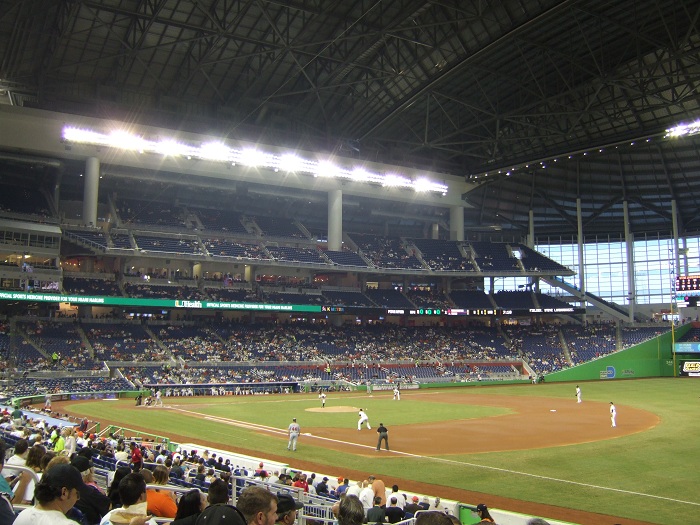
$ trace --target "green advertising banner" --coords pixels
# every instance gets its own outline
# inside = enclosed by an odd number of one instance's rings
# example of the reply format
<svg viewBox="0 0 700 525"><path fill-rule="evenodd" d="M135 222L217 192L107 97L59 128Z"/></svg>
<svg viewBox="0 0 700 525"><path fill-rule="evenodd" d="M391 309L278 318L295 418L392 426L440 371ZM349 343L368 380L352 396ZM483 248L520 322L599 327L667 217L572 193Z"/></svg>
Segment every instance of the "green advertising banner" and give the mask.
<svg viewBox="0 0 700 525"><path fill-rule="evenodd" d="M175 299L147 299L124 297L85 296L73 295L51 294L0 291L0 300L8 300L32 302L44 302L69 303L75 305L114 306L151 307L162 308L178 308L232 310L269 311L280 312L307 312L318 313L322 312L322 307L317 305L296 305L249 303L236 303Z"/></svg>

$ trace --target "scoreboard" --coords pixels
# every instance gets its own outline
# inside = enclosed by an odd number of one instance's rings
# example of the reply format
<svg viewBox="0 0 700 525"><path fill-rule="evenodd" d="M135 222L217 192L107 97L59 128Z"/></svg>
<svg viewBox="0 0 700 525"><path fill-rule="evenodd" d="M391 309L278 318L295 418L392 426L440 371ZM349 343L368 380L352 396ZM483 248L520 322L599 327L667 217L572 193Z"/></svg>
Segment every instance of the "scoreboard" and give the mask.
<svg viewBox="0 0 700 525"><path fill-rule="evenodd" d="M696 307L700 298L700 275L694 274L695 275L679 276L676 279L676 286L675 290L676 300L679 307Z"/></svg>
<svg viewBox="0 0 700 525"><path fill-rule="evenodd" d="M686 276L678 276L676 279L676 292L679 294L696 295L700 295L700 275L690 275Z"/></svg>

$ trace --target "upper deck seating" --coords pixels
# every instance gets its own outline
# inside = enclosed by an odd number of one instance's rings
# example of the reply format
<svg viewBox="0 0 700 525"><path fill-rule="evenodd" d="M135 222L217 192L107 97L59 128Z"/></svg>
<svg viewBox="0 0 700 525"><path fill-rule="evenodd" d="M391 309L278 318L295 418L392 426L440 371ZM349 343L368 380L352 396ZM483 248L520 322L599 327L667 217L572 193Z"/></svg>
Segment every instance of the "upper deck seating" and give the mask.
<svg viewBox="0 0 700 525"><path fill-rule="evenodd" d="M84 244L92 246L101 249L106 249L108 245L107 237L104 232L97 230L80 230L64 229L63 234L70 239L76 239Z"/></svg>
<svg viewBox="0 0 700 525"><path fill-rule="evenodd" d="M283 237L305 239L307 238L291 219L282 219L271 217L257 216L253 218L265 237Z"/></svg>
<svg viewBox="0 0 700 525"><path fill-rule="evenodd" d="M121 199L117 203L117 210L122 222L132 224L143 224L157 226L165 226L173 228L186 228L185 222L181 217L181 212L169 203L163 203L152 201L145 201Z"/></svg>
<svg viewBox="0 0 700 525"><path fill-rule="evenodd" d="M358 234L352 233L351 237L365 256L371 260L376 267L383 268L406 269L423 269L423 265L413 254L409 254L404 247L400 238L394 238L382 237L370 234Z"/></svg>
<svg viewBox="0 0 700 525"><path fill-rule="evenodd" d="M234 241L227 239L222 239L209 237L202 240L207 250L212 257L226 257L241 258L263 260L269 260L269 256L265 252L257 243L243 243Z"/></svg>
<svg viewBox="0 0 700 525"><path fill-rule="evenodd" d="M521 263L527 271L541 271L554 272L569 271L568 268L547 257L523 244L518 244L513 247L520 249L521 253Z"/></svg>
<svg viewBox="0 0 700 525"><path fill-rule="evenodd" d="M313 264L321 264L326 265L327 261L323 259L317 250L312 248L297 248L282 246L276 246L266 245L267 249L274 259L281 261L306 263Z"/></svg>
<svg viewBox="0 0 700 525"><path fill-rule="evenodd" d="M513 272L519 272L520 268L518 260L510 255L507 244L502 243L480 242L469 242L475 253L475 260L479 267L484 272L500 271Z"/></svg>
<svg viewBox="0 0 700 525"><path fill-rule="evenodd" d="M456 306L457 308L466 309L491 309L495 308L488 296L483 291L477 290L454 290L449 293L449 297Z"/></svg>
<svg viewBox="0 0 700 525"><path fill-rule="evenodd" d="M236 234L249 234L241 221L242 215L237 212L229 210L216 210L200 208L190 208L199 218L205 230L214 230Z"/></svg>
<svg viewBox="0 0 700 525"><path fill-rule="evenodd" d="M121 292L117 283L112 280L88 278L64 275L63 280L63 288L66 293L73 294L87 295L108 296L122 296Z"/></svg>
<svg viewBox="0 0 700 525"><path fill-rule="evenodd" d="M371 299L376 305L385 308L395 309L408 308L415 308L415 305L408 300L400 291L392 289L367 289L364 294Z"/></svg>
<svg viewBox="0 0 700 525"><path fill-rule="evenodd" d="M424 239L413 239L413 242L421 253L423 259L433 271L473 271L475 270L469 259L465 258L459 248L459 243L455 241Z"/></svg>
<svg viewBox="0 0 700 525"><path fill-rule="evenodd" d="M187 237L170 238L168 237L156 237L135 233L134 238L138 247L143 251L197 255L203 254L200 244L195 238Z"/></svg>
<svg viewBox="0 0 700 525"><path fill-rule="evenodd" d="M325 304L337 306L353 306L366 307L375 306L372 301L361 292L359 291L339 291L323 290L323 295L326 299Z"/></svg>
<svg viewBox="0 0 700 525"><path fill-rule="evenodd" d="M340 266L368 267L366 261L356 253L348 250L338 251L326 250L324 253L333 263Z"/></svg>

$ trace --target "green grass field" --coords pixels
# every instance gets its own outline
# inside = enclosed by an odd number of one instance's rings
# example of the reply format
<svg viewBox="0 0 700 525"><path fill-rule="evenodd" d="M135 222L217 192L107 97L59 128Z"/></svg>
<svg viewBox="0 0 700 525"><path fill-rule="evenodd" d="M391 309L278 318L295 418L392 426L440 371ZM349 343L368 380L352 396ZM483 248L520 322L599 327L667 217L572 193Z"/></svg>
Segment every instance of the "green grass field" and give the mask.
<svg viewBox="0 0 700 525"><path fill-rule="evenodd" d="M591 382L582 383L585 400L606 402L613 398L618 408L618 425L624 426L624 406L632 406L657 414L662 422L650 431L592 443L522 451L441 456L438 451L431 457L368 457L364 455L343 454L317 446L302 437L299 449L294 455L286 451L286 441L268 434L216 422L192 418L187 413L167 410L134 409L132 401L82 403L69 409L95 419L118 420L126 427L148 428L153 433L191 436L193 443L202 437L221 444L221 448L238 447L258 451L258 455L288 456L291 466L296 458L329 466L327 471L341 473L346 468L381 474L384 478L413 479L434 484L663 524L700 523L700 415L700 382L689 379L658 378L654 379ZM285 429L295 414L304 427L353 427L356 423L356 413L324 413L303 411L320 406L316 395L286 395L213 398L173 398L182 408L191 403L193 411ZM412 422L417 433L421 422L482 417L495 414L493 408L411 400L411 391L405 391L401 403L392 402L390 393L379 393L371 398L361 393L343 394L347 399L335 400L336 394L330 394L328 403L367 407L370 414L383 414L382 420L389 427ZM569 383L536 385L482 386L449 390L453 395L477 394L571 398L574 387ZM373 416L373 426L380 422Z"/></svg>

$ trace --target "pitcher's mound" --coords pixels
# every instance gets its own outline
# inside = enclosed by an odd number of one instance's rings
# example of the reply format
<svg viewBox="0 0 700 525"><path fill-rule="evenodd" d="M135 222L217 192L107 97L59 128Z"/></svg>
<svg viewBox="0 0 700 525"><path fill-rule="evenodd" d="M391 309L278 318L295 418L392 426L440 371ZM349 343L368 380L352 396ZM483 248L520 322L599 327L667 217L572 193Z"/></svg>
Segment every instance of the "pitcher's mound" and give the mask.
<svg viewBox="0 0 700 525"><path fill-rule="evenodd" d="M349 406L327 406L324 408L319 407L313 408L307 408L306 411L317 412L326 412L339 413L356 412L360 409L355 407Z"/></svg>

